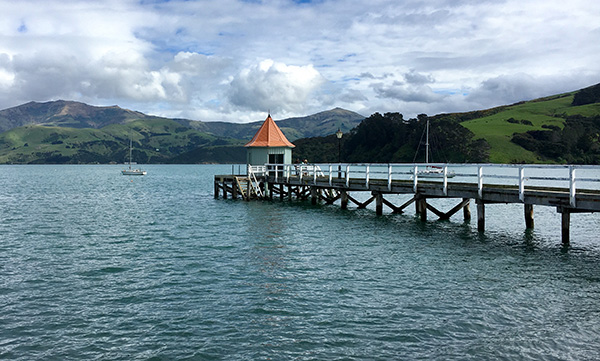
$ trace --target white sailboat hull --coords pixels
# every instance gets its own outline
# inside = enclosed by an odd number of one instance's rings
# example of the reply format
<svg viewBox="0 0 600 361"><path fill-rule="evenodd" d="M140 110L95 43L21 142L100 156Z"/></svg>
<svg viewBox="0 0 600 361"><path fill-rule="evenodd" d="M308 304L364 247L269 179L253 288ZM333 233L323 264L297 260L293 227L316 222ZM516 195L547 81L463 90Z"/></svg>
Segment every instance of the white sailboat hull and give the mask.
<svg viewBox="0 0 600 361"><path fill-rule="evenodd" d="M420 171L418 172L417 173L417 177L422 178L444 178L444 174L439 172L432 172L424 171ZM446 178L452 178L456 175L453 173L452 173L449 172L446 176Z"/></svg>
<svg viewBox="0 0 600 361"><path fill-rule="evenodd" d="M135 169L129 169L127 170L122 170L122 175L146 175L147 172L143 170Z"/></svg>
<svg viewBox="0 0 600 361"><path fill-rule="evenodd" d="M418 178L438 178L438 179L446 177L447 178L453 178L456 174L452 171L447 171L446 175L444 175L444 173L443 169L439 168L428 168L424 170L418 170L416 174Z"/></svg>
<svg viewBox="0 0 600 361"><path fill-rule="evenodd" d="M444 169L440 167L434 166L428 166L423 170L417 170L416 175L419 178L435 178L439 179L448 178L453 178L456 174L452 171L447 170L444 174ZM429 119L427 119L426 128L426 144L425 142L426 150L426 154L425 163L429 163Z"/></svg>
<svg viewBox="0 0 600 361"><path fill-rule="evenodd" d="M122 175L141 176L146 175L147 172L139 169L133 169L131 168L132 162L132 140L130 137L129 156L129 167L128 169L122 170Z"/></svg>

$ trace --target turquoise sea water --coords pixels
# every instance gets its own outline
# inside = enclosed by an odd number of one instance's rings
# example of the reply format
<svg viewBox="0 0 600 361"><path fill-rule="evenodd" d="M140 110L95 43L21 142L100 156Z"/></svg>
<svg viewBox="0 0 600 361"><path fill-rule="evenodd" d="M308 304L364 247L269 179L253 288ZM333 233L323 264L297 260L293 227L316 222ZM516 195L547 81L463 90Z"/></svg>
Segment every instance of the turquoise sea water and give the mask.
<svg viewBox="0 0 600 361"><path fill-rule="evenodd" d="M554 209L537 207L534 231L524 231L523 208L515 205L487 206L486 234L476 232L476 221L464 223L460 214L449 221L420 222L411 211L401 215L376 216L374 210L340 210L339 205L311 207L310 202L245 202L213 198L213 174L231 173L231 166L198 165L180 166L147 166L147 177L121 177L119 166L0 166L0 360L492 360L595 360L600 358L600 220L597 215L573 214L572 249L564 250L560 244L560 218ZM449 209L453 204L440 202L439 207Z"/></svg>

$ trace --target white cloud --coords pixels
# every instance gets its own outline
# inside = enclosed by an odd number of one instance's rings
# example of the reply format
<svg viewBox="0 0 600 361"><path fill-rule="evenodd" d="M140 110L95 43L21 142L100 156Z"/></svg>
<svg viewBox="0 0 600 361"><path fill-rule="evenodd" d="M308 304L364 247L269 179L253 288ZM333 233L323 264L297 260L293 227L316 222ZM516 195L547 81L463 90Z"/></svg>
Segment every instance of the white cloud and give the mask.
<svg viewBox="0 0 600 361"><path fill-rule="evenodd" d="M96 105L117 105L152 114L207 120L245 121L263 119L266 111L271 108L275 117L300 116L338 106L368 115L373 112L398 111L408 116L479 109L575 89L600 82L600 64L597 60L597 41L599 34L600 3L583 0L572 0L567 7L563 1L507 0L502 2L461 0L408 1L376 0L368 2L352 0L325 0L301 4L283 0L260 2L236 0L170 1L106 0L92 2L81 0L23 0L0 2L0 109L34 100L42 101L62 98L83 101Z"/></svg>
<svg viewBox="0 0 600 361"><path fill-rule="evenodd" d="M404 79L405 79L407 83L417 85L422 85L435 82L435 80L431 75L418 73L413 69L412 68L409 72L404 74Z"/></svg>
<svg viewBox="0 0 600 361"><path fill-rule="evenodd" d="M477 87L471 90L466 98L468 102L475 105L478 104L480 107L509 104L525 100L529 100L568 91L576 90L589 85L585 74L561 76L560 75L539 77L521 73L516 74L504 75L485 80ZM571 84L571 88L565 88L564 84Z"/></svg>
<svg viewBox="0 0 600 361"><path fill-rule="evenodd" d="M431 87L422 84L416 85L409 85L396 81L393 84L387 85L383 83L376 83L372 85L372 87L378 97L384 99L388 98L398 100L404 102L431 103L442 101L443 95L436 93Z"/></svg>
<svg viewBox="0 0 600 361"><path fill-rule="evenodd" d="M244 69L231 80L228 98L232 105L243 109L264 111L270 109L277 112L290 113L296 113L304 111L311 102L311 98L323 83L324 79L312 65L300 66L287 65L266 59L251 67Z"/></svg>

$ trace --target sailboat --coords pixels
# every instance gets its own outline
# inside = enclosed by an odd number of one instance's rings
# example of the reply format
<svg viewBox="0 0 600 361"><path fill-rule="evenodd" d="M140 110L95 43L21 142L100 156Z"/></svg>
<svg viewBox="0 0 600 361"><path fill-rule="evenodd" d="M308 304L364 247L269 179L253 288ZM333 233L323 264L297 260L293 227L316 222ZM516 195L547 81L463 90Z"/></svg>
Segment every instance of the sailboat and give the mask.
<svg viewBox="0 0 600 361"><path fill-rule="evenodd" d="M452 171L448 171L444 172L444 168L437 166L428 166L423 170L417 170L416 176L420 178L451 178L455 176L455 173ZM426 126L426 141L425 145L426 147L426 154L425 163L428 164L429 162L429 119L427 119Z"/></svg>
<svg viewBox="0 0 600 361"><path fill-rule="evenodd" d="M132 140L130 136L129 156L129 168L124 170L122 170L122 175L146 175L147 172L143 170L137 169L132 169L131 164L132 166Z"/></svg>

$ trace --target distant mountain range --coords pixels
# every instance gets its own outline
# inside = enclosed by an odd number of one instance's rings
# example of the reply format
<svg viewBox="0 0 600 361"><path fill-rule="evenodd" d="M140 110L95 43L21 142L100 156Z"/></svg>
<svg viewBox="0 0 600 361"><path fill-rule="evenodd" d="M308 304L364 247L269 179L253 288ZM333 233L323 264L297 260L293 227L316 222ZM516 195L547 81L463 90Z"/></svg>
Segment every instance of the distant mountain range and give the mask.
<svg viewBox="0 0 600 361"><path fill-rule="evenodd" d="M134 141L134 159L141 163L160 163L177 162L194 163L217 162L245 162L244 143L251 139L264 120L244 124L221 122L206 122L183 119L172 119L148 115L116 106L100 107L73 101L59 100L41 103L32 102L0 111L0 163L94 163L123 162L130 136ZM334 134L339 127L344 133L354 128L364 119L362 115L339 108L308 116L281 120L276 122L291 141L301 138Z"/></svg>
<svg viewBox="0 0 600 361"><path fill-rule="evenodd" d="M289 140L293 141L300 138L304 138L329 135L335 133L339 127L345 133L358 125L365 117L357 113L340 108L336 108L331 110L325 111L308 116L283 119L275 121ZM240 139L251 139L262 124L265 119L250 123L206 122L193 121L182 119L172 119L183 125L194 129L219 136L225 136Z"/></svg>
<svg viewBox="0 0 600 361"><path fill-rule="evenodd" d="M93 128L98 129L111 124L122 124L129 120L138 119L144 119L150 117L142 113L120 108L119 106L102 107L98 107L79 102L59 100L41 103L31 102L15 107L0 111L0 133L11 129L28 125L39 125L56 126L78 128Z"/></svg>
<svg viewBox="0 0 600 361"><path fill-rule="evenodd" d="M74 101L57 100L43 103L31 102L15 107L0 111L0 133L19 127L30 125L40 125L79 128L90 128L99 129L112 124L124 124L132 120L155 119L170 119L148 115L139 112L121 108L115 105L106 107L94 106ZM339 108L304 117L289 118L277 121L278 125L290 140L307 137L322 136L335 133L339 127L344 133L357 126L365 117L357 113ZM186 127L218 136L249 140L256 132L264 120L259 120L249 123L207 122L173 118L172 120Z"/></svg>
<svg viewBox="0 0 600 361"><path fill-rule="evenodd" d="M296 144L293 157L318 162L359 162L364 163L411 162L425 159L417 150L424 146L420 142L425 117L430 120L431 154L436 162L551 163L600 164L600 84L580 90L483 110L427 116L423 114L417 119L404 119L401 113L372 114L367 119L362 115L338 108L303 117L280 120L276 122L289 139ZM31 102L20 106L0 111L0 164L17 163L67 164L124 162L127 158L129 139L133 140L133 159L139 163L244 163L246 151L244 145L255 134L264 119L245 124L197 121L156 117L114 106L98 107L77 102L60 100L42 103ZM339 127L345 134L340 141L333 135Z"/></svg>

